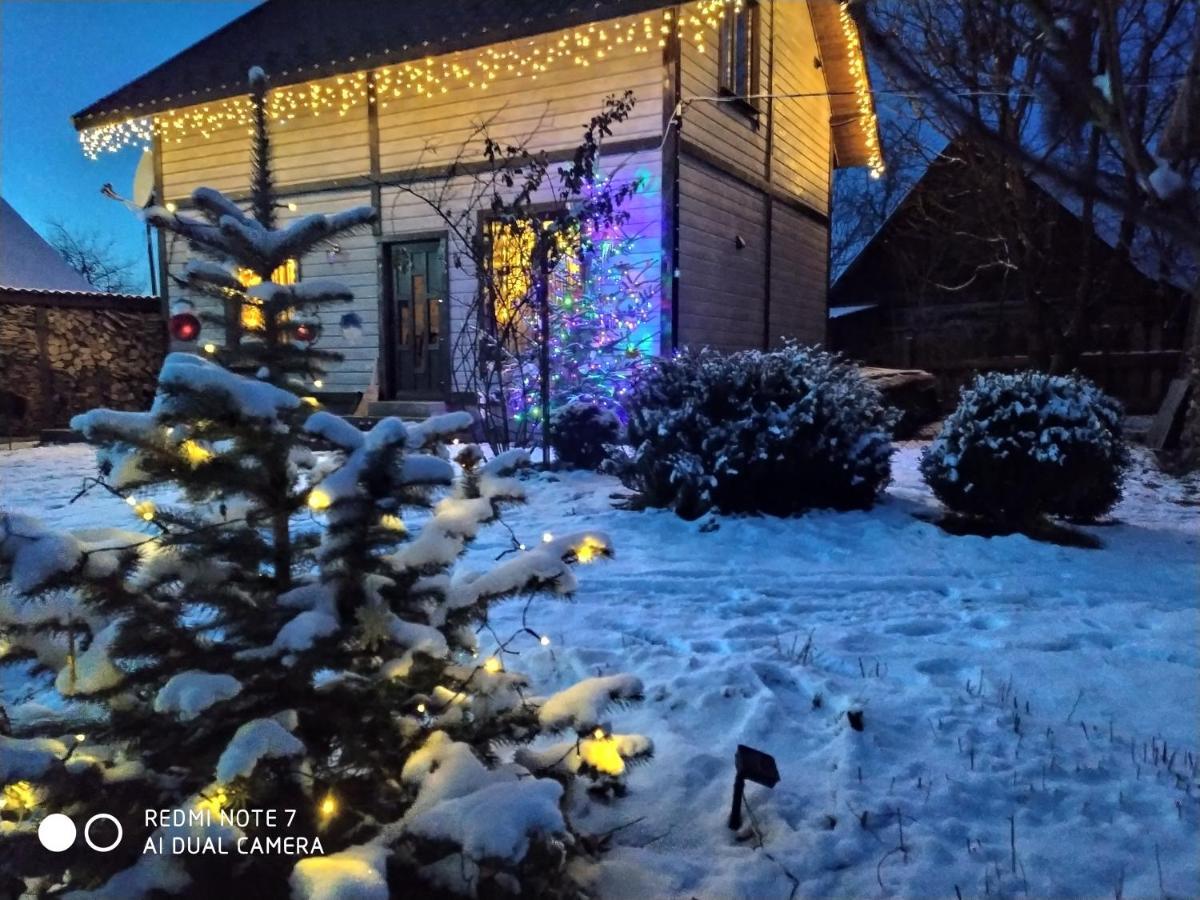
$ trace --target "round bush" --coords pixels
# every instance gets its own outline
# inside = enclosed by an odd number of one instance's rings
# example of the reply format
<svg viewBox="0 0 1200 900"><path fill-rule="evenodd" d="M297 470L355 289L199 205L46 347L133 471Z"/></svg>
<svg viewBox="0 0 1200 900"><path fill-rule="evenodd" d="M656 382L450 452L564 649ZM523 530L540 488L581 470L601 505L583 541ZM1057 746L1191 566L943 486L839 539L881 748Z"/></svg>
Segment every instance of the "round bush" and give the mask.
<svg viewBox="0 0 1200 900"><path fill-rule="evenodd" d="M786 516L812 507L859 508L870 506L890 477L890 421L876 390L847 361L819 349L790 345L772 352L746 351L725 355L708 350L659 359L638 380L629 403L628 439L633 455L618 464L624 483L640 492L646 504L673 508L684 518L694 518L713 508L726 512L761 512Z"/></svg>
<svg viewBox="0 0 1200 900"><path fill-rule="evenodd" d="M921 457L921 473L937 497L952 510L1006 522L1028 522L1048 514L1076 520L1092 520L1109 510L1120 497L1122 477L1130 456L1121 434L1121 406L1089 380L1076 375L1052 376L1038 372L982 374L961 392L959 407L945 420L940 435Z"/></svg>
<svg viewBox="0 0 1200 900"><path fill-rule="evenodd" d="M559 460L574 468L597 469L608 456L606 445L615 444L620 436L620 422L615 413L596 404L580 401L573 401L555 410L551 416L550 442Z"/></svg>

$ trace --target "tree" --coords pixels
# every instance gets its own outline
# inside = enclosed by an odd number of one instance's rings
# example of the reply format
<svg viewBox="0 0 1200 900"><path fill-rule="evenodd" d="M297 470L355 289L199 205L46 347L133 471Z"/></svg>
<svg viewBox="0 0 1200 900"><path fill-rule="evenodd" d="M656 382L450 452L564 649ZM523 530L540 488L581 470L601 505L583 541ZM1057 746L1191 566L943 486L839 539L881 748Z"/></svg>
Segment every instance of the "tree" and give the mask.
<svg viewBox="0 0 1200 900"><path fill-rule="evenodd" d="M485 434L494 446L507 447L541 440L544 461L548 461L549 443L544 438L552 405L552 358L554 354L555 291L564 294L564 267L581 259L581 250L593 237L613 233L628 222L622 205L642 186L640 178L617 180L616 173L602 174L601 159L602 142L631 112L636 102L632 92L606 98L602 109L584 127L582 140L567 163L555 166L545 152L530 152L527 139L500 143L489 136L489 122L480 123L463 145L441 181L430 184L397 183L402 193L424 203L444 224L452 239L452 265L469 274L477 292L459 318L466 324L455 338L456 384L480 396ZM467 156L476 141L482 143L482 166ZM536 386L537 402L527 402L526 379Z"/></svg>
<svg viewBox="0 0 1200 900"><path fill-rule="evenodd" d="M1200 141L1195 140L1200 87L1200 12L1185 0L1024 0L1014 3L986 0L978 3L880 0L854 4L856 20L878 60L903 84L926 99L953 132L971 137L1018 169L1079 198L1086 225L1112 216L1118 248L1153 247L1161 260L1182 259L1182 273L1192 282L1192 309L1184 371L1193 386L1184 455L1200 466L1200 269ZM1067 320L1067 353L1091 310L1091 271L1086 248L1075 308Z"/></svg>
<svg viewBox="0 0 1200 900"><path fill-rule="evenodd" d="M121 255L113 241L96 234L70 228L59 220L52 220L48 223L49 233L48 242L62 257L66 263L96 289L108 293L130 294L141 288L140 281L135 273L135 262Z"/></svg>
<svg viewBox="0 0 1200 900"><path fill-rule="evenodd" d="M0 516L0 575L13 590L0 607L0 622L12 647L4 662L31 655L54 672L65 705L54 719L0 728L0 779L19 785L21 803L4 807L0 872L129 897L153 891L281 895L288 880L294 896L386 895L389 884L486 896L508 891L551 896L572 893L563 865L580 848L563 813L576 775L599 791L618 792L627 765L650 754L649 740L609 730L606 707L640 698L641 682L625 674L589 679L541 701L527 694L528 680L505 663L521 639L548 640L527 626L486 653L478 638L491 603L506 597L573 591L572 566L610 554L609 539L595 532L556 536L527 550L516 542L504 560L485 573L456 572L456 563L479 530L522 496L523 450L488 459L472 444L450 461L443 442L471 424L462 412L412 425L386 418L365 433L317 406L307 390L332 356L297 339L312 311L351 298L344 286L321 278L284 286L266 280L281 262L374 218L370 207L307 217L277 229L265 115L256 116L251 212L206 187L190 198L200 218L151 208L149 222L184 238L204 259L188 263L187 280L194 290L224 299L232 316L254 305L260 325L210 358L176 353L166 359L150 412L91 411L72 421L104 454L100 487L121 495L153 535L119 528L58 534L17 513ZM125 823L126 841L111 852L48 855L36 850L38 819L52 809L82 822L102 811ZM500 748L558 732L572 735L499 764ZM242 841L286 839L277 853L239 856ZM183 810L184 824L158 821L139 831L147 810ZM266 75L251 70L252 103L260 113L266 104ZM236 266L258 272L264 282L248 289L233 275ZM229 857L196 855L204 841L223 842ZM415 508L429 513L411 532L403 516ZM191 855L172 854L175 838L194 841ZM278 822L249 815L274 809Z"/></svg>
<svg viewBox="0 0 1200 900"><path fill-rule="evenodd" d="M1118 49L1106 46L1089 4L1055 3L1049 31L1038 3L950 0L880 1L859 6L866 35L875 42L888 87L916 97L906 118L924 120L953 146L959 163L956 186L972 195L979 214L969 234L957 234L956 242L973 241L978 252L964 254L967 265L954 285L931 280L931 291L951 291L1002 270L1007 291L1022 300L1031 330L1030 354L1037 366L1059 372L1074 368L1084 347L1084 333L1110 303L1124 301L1115 268L1131 257L1163 280L1178 281L1187 275L1174 238L1150 212L1144 183L1101 121L1080 110L1080 100L1114 83L1136 85L1122 114L1139 142L1160 133L1172 99L1171 79L1181 72L1182 51L1190 37L1188 5L1181 0L1124 0L1111 6L1121 35ZM1077 246L1069 249L1049 240L1055 227L1047 215L1079 220ZM946 214L934 199L923 226L929 241L938 241ZM1061 274L1064 250L1073 261L1071 285L1047 290L1044 272ZM1117 254L1097 253L1096 233L1117 247ZM1061 211L1046 202L1046 186L1072 211Z"/></svg>

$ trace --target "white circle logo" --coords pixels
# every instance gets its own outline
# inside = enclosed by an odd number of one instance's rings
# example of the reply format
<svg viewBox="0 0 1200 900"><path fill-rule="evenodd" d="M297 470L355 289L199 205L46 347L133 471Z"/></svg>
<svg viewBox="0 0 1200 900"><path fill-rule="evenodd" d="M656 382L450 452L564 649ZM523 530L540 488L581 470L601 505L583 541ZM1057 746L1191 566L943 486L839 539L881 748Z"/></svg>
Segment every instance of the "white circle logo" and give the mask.
<svg viewBox="0 0 1200 900"><path fill-rule="evenodd" d="M123 837L123 829L119 821L112 814L99 813L92 816L84 826L84 838L89 847L98 852L109 852L119 845ZM115 839L108 845L100 846L94 843L90 836L90 829L97 820L106 820L112 822L117 831Z"/></svg>
<svg viewBox="0 0 1200 900"><path fill-rule="evenodd" d="M75 824L67 815L59 813L53 813L46 816L38 826L38 838L43 847L53 852L62 852L70 848L75 842L77 831Z"/></svg>

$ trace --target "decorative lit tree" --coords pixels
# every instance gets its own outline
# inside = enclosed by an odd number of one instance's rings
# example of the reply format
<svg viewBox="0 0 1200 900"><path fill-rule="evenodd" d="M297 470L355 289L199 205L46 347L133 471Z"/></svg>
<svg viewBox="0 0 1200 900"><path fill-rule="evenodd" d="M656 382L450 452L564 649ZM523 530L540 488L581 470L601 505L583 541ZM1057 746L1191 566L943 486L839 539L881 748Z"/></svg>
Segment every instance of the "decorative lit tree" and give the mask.
<svg viewBox="0 0 1200 900"><path fill-rule="evenodd" d="M530 550L514 542L513 555L484 574L456 572L456 562L482 526L523 493L515 474L529 459L515 450L486 461L475 445L463 446L452 464L442 442L470 424L466 413L449 414L414 425L387 418L366 433L315 406L307 387L330 357L299 340L298 329L315 308L350 297L345 287L322 279L282 286L266 281L273 270L331 236L371 221L370 208L309 217L276 229L265 118L256 116L252 215L215 191L200 188L191 199L204 220L152 209L149 221L185 238L209 260L188 265L188 281L198 290L228 300L233 316L252 304L261 324L236 345L204 357L176 353L166 358L153 408L145 413L95 410L72 423L103 451L101 486L124 497L149 533L118 529L55 533L26 516L0 513L0 623L7 644L4 663L30 658L57 673L58 714L35 719L0 715L0 818L0 893L95 888L105 897L164 893L212 896L219 890L293 896L384 896L402 883L473 895L570 893L563 866L576 843L562 812L573 776L582 775L598 790L617 790L628 763L650 755L648 739L612 734L604 716L609 704L638 699L641 683L625 674L587 680L549 698L536 699L504 659L526 634L545 645L549 639L526 627L482 656L475 633L494 600L537 591L568 593L576 585L569 565L610 554L608 538L593 532L547 539ZM110 853L40 851L36 833L50 811L82 824L98 812L116 817L125 837ZM572 734L559 743L524 749L502 764L498 749L560 731ZM252 99L260 113L266 102L266 78L251 71ZM403 515L413 507L433 509L419 529L408 531ZM153 810L183 810L183 823L146 818ZM247 290L235 275L244 268L263 281Z"/></svg>
<svg viewBox="0 0 1200 900"><path fill-rule="evenodd" d="M629 213L622 208L606 221L581 221L576 232L570 236L549 281L549 404L551 413L571 403L593 404L616 415L625 422L624 399L636 374L650 356L659 291L658 259L637 260L639 234L629 230ZM507 359L508 408L514 420L539 424L544 397L539 363L540 343L532 339L517 344ZM612 190L611 180L599 178L584 189L588 197ZM527 306L522 308L529 320L521 332L530 336L538 335L536 311ZM640 179L632 183L636 191L643 184Z"/></svg>

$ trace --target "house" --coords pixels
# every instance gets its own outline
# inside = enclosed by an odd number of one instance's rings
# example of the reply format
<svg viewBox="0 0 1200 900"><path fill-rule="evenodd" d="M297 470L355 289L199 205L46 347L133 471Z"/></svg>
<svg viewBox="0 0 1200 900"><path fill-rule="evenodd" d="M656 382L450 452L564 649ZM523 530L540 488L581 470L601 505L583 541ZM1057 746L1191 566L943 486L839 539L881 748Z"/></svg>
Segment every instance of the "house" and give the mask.
<svg viewBox="0 0 1200 900"><path fill-rule="evenodd" d="M165 349L164 323L157 298L103 293L93 288L4 199L0 197L0 436L32 436L46 429L65 427L71 416L97 406L125 409L144 409L153 397L155 380Z"/></svg>
<svg viewBox="0 0 1200 900"><path fill-rule="evenodd" d="M276 278L337 277L351 287L362 334L322 326L320 344L345 356L324 382L327 391L360 392L376 383L382 399L440 398L471 388L471 373L456 349L480 286L471 272L452 263L465 249L418 197L421 185L449 185L449 196L461 195L481 162L480 123L500 142L529 140L531 149L567 160L607 96L633 90L637 107L602 147L604 171L615 182L636 177L643 188L625 205L638 238L629 253L659 274L655 350L702 344L727 349L775 345L788 336L815 343L825 340L831 169L882 165L865 67L853 20L836 0L700 0L676 5L650 0L532 0L528 2L349 0L269 0L77 114L73 119L88 155L134 146L152 155L159 201L183 209L193 188L206 184L245 199L250 175L246 70L258 64L271 76L273 167L285 204L280 219L368 203L379 211L377 227L288 266ZM160 239L163 275L180 274L188 251ZM172 296L178 289L164 276L159 281Z"/></svg>
<svg viewBox="0 0 1200 900"><path fill-rule="evenodd" d="M1122 252L1100 234L1115 223L1098 217L1096 229L1089 231L1069 202L1027 175L1015 186L1002 163L971 142L961 139L948 143L839 276L830 291L829 336L831 346L870 366L925 370L937 377L942 404L953 403L959 387L978 371L1044 367L1048 345L1039 346L1039 336L1068 326L1077 290L1086 290L1077 367L1136 413L1156 411L1178 368L1190 303L1186 291L1168 279L1151 275L1154 255ZM1018 255L1019 240L1012 237L1007 203L1019 192L1026 197L1035 235L1030 251ZM1085 282L1081 260L1090 257L1091 279Z"/></svg>

